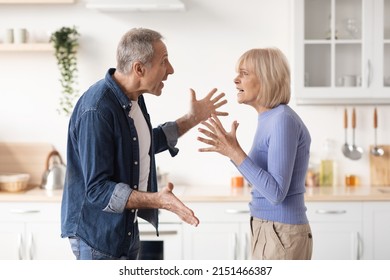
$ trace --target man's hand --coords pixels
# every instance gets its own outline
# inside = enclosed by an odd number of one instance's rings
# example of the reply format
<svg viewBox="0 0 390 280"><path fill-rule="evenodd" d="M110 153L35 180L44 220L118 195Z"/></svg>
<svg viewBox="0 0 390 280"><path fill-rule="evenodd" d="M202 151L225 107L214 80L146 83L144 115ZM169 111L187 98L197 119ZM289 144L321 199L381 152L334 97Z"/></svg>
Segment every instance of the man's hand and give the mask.
<svg viewBox="0 0 390 280"><path fill-rule="evenodd" d="M227 103L227 99L221 100L225 95L225 93L221 93L217 95L217 96L213 98L214 94L218 91L214 87L203 99L197 100L196 98L196 94L194 90L190 89L191 94L190 109L188 115L196 121L196 125L203 121L207 120L212 114L219 116L226 116L229 114L226 112L221 112L216 110Z"/></svg>
<svg viewBox="0 0 390 280"><path fill-rule="evenodd" d="M172 212L179 216L183 221L194 226L198 226L199 222L198 218L195 216L193 211L186 206L174 195L172 191L174 187L172 183L168 183L168 185L164 187L161 191L158 192L158 196L161 204L161 208Z"/></svg>
<svg viewBox="0 0 390 280"><path fill-rule="evenodd" d="M218 90L214 88L202 99L197 100L195 91L192 89L190 89L191 94L190 105L190 109L188 113L176 121L178 126L179 132L179 136L181 136L189 130L203 121L207 120L212 115L223 116L227 116L229 113L218 111L219 108L227 103L227 99L222 99L225 95L225 93L221 93L214 97L215 94Z"/></svg>

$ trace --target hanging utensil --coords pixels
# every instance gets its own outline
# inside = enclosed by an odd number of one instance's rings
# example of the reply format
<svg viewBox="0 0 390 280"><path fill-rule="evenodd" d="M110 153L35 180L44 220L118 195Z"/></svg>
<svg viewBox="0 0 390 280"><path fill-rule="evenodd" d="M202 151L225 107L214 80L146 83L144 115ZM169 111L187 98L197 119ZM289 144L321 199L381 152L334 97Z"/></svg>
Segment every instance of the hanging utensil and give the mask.
<svg viewBox="0 0 390 280"><path fill-rule="evenodd" d="M375 136L374 141L375 139L374 146L371 150L371 154L373 154L375 156L383 156L384 154L384 150L381 148L377 146L377 128L378 124L377 115L377 108L375 108L374 111L374 130Z"/></svg>
<svg viewBox="0 0 390 280"><path fill-rule="evenodd" d="M350 158L350 155L352 150L352 146L348 144L347 137L348 119L347 113L347 109L345 109L344 112L344 120L345 138L345 142L343 146L342 147L342 151L345 157Z"/></svg>
<svg viewBox="0 0 390 280"><path fill-rule="evenodd" d="M360 159L363 153L363 149L360 147L355 145L355 137L356 119L356 115L355 108L353 108L352 115L352 121L353 137L352 148L349 159L356 160Z"/></svg>

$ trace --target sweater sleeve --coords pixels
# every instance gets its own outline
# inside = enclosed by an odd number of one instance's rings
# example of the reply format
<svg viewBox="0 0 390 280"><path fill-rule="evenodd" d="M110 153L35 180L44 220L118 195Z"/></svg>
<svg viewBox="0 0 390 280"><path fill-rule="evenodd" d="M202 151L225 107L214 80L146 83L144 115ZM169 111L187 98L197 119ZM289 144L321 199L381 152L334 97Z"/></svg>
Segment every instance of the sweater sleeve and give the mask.
<svg viewBox="0 0 390 280"><path fill-rule="evenodd" d="M263 162L262 168L259 163L255 162L248 156L237 168L252 185L254 193L258 196L264 196L271 204L279 204L284 200L288 192L293 172L299 140L299 130L298 125L292 117L287 115L283 115L269 127L270 131L264 131L265 134L270 134L266 144L260 141L258 136L254 141L255 150L262 154L255 157Z"/></svg>

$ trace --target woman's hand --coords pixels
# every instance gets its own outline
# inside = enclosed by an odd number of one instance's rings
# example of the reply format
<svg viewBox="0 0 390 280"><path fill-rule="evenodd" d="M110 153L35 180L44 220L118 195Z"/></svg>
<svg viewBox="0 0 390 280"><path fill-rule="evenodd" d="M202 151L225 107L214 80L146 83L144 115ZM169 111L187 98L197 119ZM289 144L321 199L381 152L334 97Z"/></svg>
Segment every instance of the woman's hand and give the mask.
<svg viewBox="0 0 390 280"><path fill-rule="evenodd" d="M229 158L237 165L241 164L246 157L245 153L240 146L237 140L236 132L239 125L236 120L232 124L230 132L227 132L224 128L217 116L213 114L207 121L203 121L202 124L208 129L199 128L198 131L204 135L209 138L199 137L198 136L197 140L211 146L199 149L199 152L217 152Z"/></svg>

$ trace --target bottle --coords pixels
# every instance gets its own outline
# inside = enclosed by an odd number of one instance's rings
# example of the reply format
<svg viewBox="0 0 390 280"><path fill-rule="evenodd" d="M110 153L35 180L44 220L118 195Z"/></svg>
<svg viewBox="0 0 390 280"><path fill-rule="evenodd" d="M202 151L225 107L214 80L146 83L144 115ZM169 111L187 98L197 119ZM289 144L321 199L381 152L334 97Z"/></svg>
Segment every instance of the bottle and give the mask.
<svg viewBox="0 0 390 280"><path fill-rule="evenodd" d="M335 186L336 177L335 174L335 165L332 141L328 139L324 143L322 151L322 157L320 162L319 179L319 185L322 186Z"/></svg>

